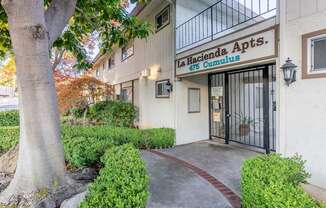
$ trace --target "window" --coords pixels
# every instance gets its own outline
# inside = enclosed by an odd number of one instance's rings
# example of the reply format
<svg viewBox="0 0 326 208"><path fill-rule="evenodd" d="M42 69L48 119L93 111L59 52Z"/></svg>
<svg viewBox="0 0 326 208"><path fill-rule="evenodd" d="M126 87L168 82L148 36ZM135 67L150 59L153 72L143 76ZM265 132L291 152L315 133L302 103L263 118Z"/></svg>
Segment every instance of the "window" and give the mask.
<svg viewBox="0 0 326 208"><path fill-rule="evenodd" d="M157 32L162 29L170 23L170 10L169 6L167 7L161 11L158 15L157 14L155 18L156 30Z"/></svg>
<svg viewBox="0 0 326 208"><path fill-rule="evenodd" d="M122 48L122 61L126 60L127 59L133 55L134 53L134 45L132 44L130 44Z"/></svg>
<svg viewBox="0 0 326 208"><path fill-rule="evenodd" d="M312 63L311 67L311 71L314 72L322 71L326 71L326 60L325 56L326 52L326 36L323 37L314 39L311 40L311 63Z"/></svg>
<svg viewBox="0 0 326 208"><path fill-rule="evenodd" d="M109 70L113 68L115 64L113 56L109 58L108 61L108 70Z"/></svg>
<svg viewBox="0 0 326 208"><path fill-rule="evenodd" d="M169 80L160 80L162 81L157 81L156 84L156 98L168 98L170 97L169 86L168 87Z"/></svg>
<svg viewBox="0 0 326 208"><path fill-rule="evenodd" d="M189 88L188 91L188 113L200 113L200 89L198 88Z"/></svg>
<svg viewBox="0 0 326 208"><path fill-rule="evenodd" d="M121 91L121 100L123 101L132 103L133 101L133 88L131 87L125 87L127 88L123 88Z"/></svg>
<svg viewBox="0 0 326 208"><path fill-rule="evenodd" d="M100 75L99 69L97 69L96 72L96 77L99 77Z"/></svg>
<svg viewBox="0 0 326 208"><path fill-rule="evenodd" d="M325 56L326 52L326 29L318 31L317 31L303 35L302 38L302 78L304 79L319 78L326 77L326 60Z"/></svg>
<svg viewBox="0 0 326 208"><path fill-rule="evenodd" d="M128 90L126 89L122 89L121 92L120 99L123 101L128 101Z"/></svg>

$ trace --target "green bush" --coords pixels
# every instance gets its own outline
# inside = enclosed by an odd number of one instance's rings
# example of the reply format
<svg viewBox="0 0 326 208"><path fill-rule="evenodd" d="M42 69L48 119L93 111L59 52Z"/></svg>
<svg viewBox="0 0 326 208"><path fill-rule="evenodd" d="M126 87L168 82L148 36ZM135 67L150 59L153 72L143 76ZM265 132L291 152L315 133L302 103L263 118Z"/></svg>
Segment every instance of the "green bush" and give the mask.
<svg viewBox="0 0 326 208"><path fill-rule="evenodd" d="M8 111L0 112L0 125L1 127L8 126L19 126L19 112L15 110L10 110L12 111Z"/></svg>
<svg viewBox="0 0 326 208"><path fill-rule="evenodd" d="M149 193L149 180L143 160L141 159L140 152L131 145L127 144L122 146L111 148L106 153L101 159L104 165L100 172L100 176L96 178L95 182L90 186L88 195L85 200L79 208L109 207L120 208L145 208L146 206Z"/></svg>
<svg viewBox="0 0 326 208"><path fill-rule="evenodd" d="M76 118L82 118L85 110L84 109L74 108L70 110L71 115Z"/></svg>
<svg viewBox="0 0 326 208"><path fill-rule="evenodd" d="M150 129L142 130L145 136L145 139L146 147L151 149L158 148L168 148L174 146L175 142L175 131L172 129L164 128L161 128L157 129Z"/></svg>
<svg viewBox="0 0 326 208"><path fill-rule="evenodd" d="M304 183L309 176L309 175L304 168L304 162L301 158L297 156L290 158L284 158L277 154L273 154L266 156L259 156L245 161L242 170L242 179L241 183L243 208L260 208L258 207L267 208L312 208L319 207L315 201L311 198L308 195L299 185L299 183Z"/></svg>
<svg viewBox="0 0 326 208"><path fill-rule="evenodd" d="M76 137L86 137L95 138L101 140L109 140L114 145L120 145L128 143L132 143L139 148L165 148L174 146L175 142L175 130L166 128L156 129L152 129L142 130L130 128L125 128L106 126L63 126L62 136L64 140L69 139Z"/></svg>
<svg viewBox="0 0 326 208"><path fill-rule="evenodd" d="M107 126L63 126L62 131L62 135L64 146L66 160L75 167L79 167L90 166L98 163L103 152L107 147L113 145L117 146L131 143L136 147L141 149L146 148L163 148L172 147L175 142L175 134L173 129L155 129L143 130L128 128L123 128Z"/></svg>
<svg viewBox="0 0 326 208"><path fill-rule="evenodd" d="M102 102L96 103L96 104L90 107L87 117L91 119L97 120L104 123L108 125L119 127L131 127L133 126L136 115L136 110L133 104L125 102L119 101L104 101Z"/></svg>
<svg viewBox="0 0 326 208"><path fill-rule="evenodd" d="M6 152L18 143L19 133L19 127L1 127L0 130L0 153L2 153Z"/></svg>
<svg viewBox="0 0 326 208"><path fill-rule="evenodd" d="M112 146L112 142L105 140L99 140L94 138L76 137L76 138L68 140L63 141L64 145L65 157L68 162L72 165L76 167L79 167L94 166L100 163L100 157L104 154L105 150Z"/></svg>
<svg viewBox="0 0 326 208"><path fill-rule="evenodd" d="M107 126L62 126L62 137L65 153L65 158L67 162L75 167L79 167L92 166L99 163L101 157L107 148L113 145L117 146L129 143L131 143L136 147L141 149L148 148L165 148L173 146L175 142L175 137L174 130L165 128L163 129L154 129L142 130L130 128L123 128ZM5 152L18 143L19 131L19 127L0 127L0 152Z"/></svg>

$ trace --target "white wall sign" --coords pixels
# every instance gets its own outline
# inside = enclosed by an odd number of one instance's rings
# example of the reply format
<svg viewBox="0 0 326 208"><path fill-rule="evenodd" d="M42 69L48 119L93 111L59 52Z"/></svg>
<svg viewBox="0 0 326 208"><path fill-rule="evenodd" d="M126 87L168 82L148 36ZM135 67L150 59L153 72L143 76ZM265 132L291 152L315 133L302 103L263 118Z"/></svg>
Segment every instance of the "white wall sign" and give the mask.
<svg viewBox="0 0 326 208"><path fill-rule="evenodd" d="M220 97L218 96L223 96L223 87L212 87L211 90L211 95L213 96Z"/></svg>
<svg viewBox="0 0 326 208"><path fill-rule="evenodd" d="M231 65L244 63L250 61L252 61L274 57L276 56L275 41L275 28L259 33L243 38L239 40L233 41L224 45L215 47L205 51L180 59L176 61L176 75L183 75L191 73L205 71L218 68L225 67Z"/></svg>

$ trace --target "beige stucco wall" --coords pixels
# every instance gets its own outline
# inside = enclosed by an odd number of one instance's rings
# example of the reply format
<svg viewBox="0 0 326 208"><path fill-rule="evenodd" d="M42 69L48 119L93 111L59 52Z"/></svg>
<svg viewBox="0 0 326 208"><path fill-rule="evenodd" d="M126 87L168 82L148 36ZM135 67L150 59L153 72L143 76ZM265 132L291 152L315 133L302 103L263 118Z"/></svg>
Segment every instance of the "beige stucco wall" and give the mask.
<svg viewBox="0 0 326 208"><path fill-rule="evenodd" d="M287 57L290 57L298 67L298 74L297 81L289 87L285 86L283 81L279 83L280 93L280 107L279 111L280 117L279 129L280 137L280 152L286 155L292 155L299 152L307 162L307 167L312 175L310 182L318 186L326 188L326 98L325 94L326 86L326 79L324 78L301 80L302 66L301 54L302 50L301 43L301 35L326 28L326 0L287 0L285 1L280 1L280 9L281 15L280 62L284 63Z"/></svg>
<svg viewBox="0 0 326 208"><path fill-rule="evenodd" d="M116 48L113 53L115 61L115 65L113 69L107 71L107 61L109 56L106 56L98 61L95 68L99 68L101 72L99 78L110 84L117 85L117 91L119 94L119 87L120 83L128 83L132 80L136 80L134 83L134 101L139 110L139 127L144 128L151 128L166 127L175 128L174 123L174 96L172 92L169 98L162 99L155 98L155 82L159 80L169 79L172 84L174 81L174 38L173 33L174 23L173 7L170 5L170 24L156 33L153 27L154 33L145 39L138 39L134 40L134 55L123 61L121 59L121 48ZM168 1L164 0L152 0L149 4L138 16L155 26L155 16L162 10L169 5ZM145 70L151 72L145 77L142 75ZM103 71L102 69L103 62L105 66Z"/></svg>
<svg viewBox="0 0 326 208"><path fill-rule="evenodd" d="M177 126L176 132L177 144L182 144L191 143L197 141L209 139L209 123L208 100L208 75L200 75L187 78L184 78L176 83L176 128ZM188 88L200 88L200 113L188 113Z"/></svg>

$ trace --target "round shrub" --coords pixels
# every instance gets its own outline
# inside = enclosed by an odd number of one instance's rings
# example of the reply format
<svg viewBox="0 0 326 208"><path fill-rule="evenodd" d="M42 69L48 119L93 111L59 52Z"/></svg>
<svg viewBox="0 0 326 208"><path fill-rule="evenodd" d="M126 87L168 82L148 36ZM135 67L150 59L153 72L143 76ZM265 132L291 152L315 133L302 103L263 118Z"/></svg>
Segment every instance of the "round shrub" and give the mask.
<svg viewBox="0 0 326 208"><path fill-rule="evenodd" d="M76 137L68 140L64 140L64 145L65 157L68 162L72 165L76 167L87 167L96 165L100 164L100 159L101 157L104 153L106 149L112 146L111 142L108 140L101 140L94 138L80 137Z"/></svg>
<svg viewBox="0 0 326 208"><path fill-rule="evenodd" d="M304 183L309 176L309 175L304 168L304 161L298 156L290 158L284 158L277 154L259 156L245 161L242 170L242 179L241 183L242 195L242 204L244 208L260 207L269 208L316 208L320 206L299 186L299 183Z"/></svg>
<svg viewBox="0 0 326 208"><path fill-rule="evenodd" d="M88 118L97 120L104 123L108 125L119 127L131 127L133 126L136 115L136 109L133 105L133 104L121 101L105 101L97 103L90 107L88 115Z"/></svg>

